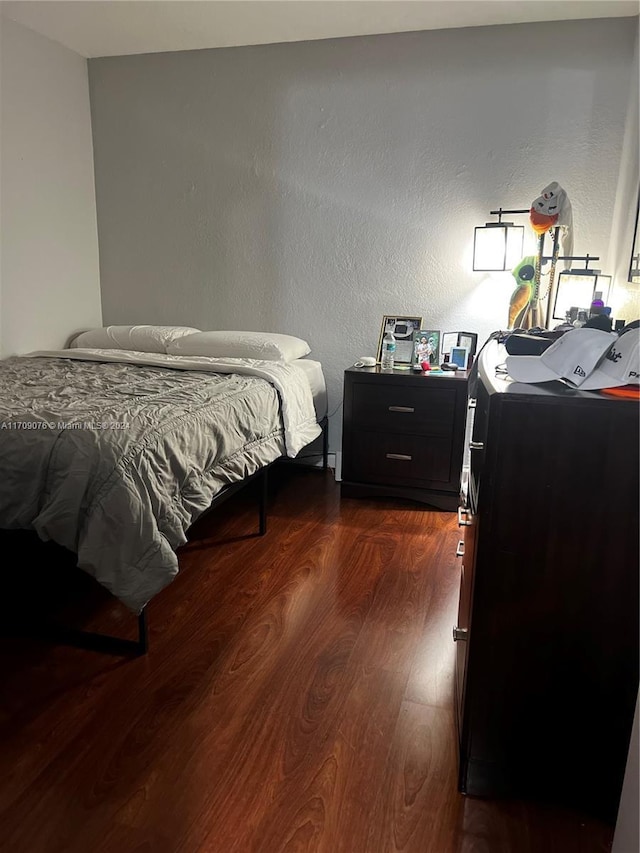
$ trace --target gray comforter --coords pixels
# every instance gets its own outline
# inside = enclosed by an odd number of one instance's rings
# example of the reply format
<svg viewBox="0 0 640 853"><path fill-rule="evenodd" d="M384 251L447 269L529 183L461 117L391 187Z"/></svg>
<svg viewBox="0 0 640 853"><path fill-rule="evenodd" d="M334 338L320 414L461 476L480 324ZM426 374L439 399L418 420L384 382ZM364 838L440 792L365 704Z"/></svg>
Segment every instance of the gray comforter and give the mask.
<svg viewBox="0 0 640 853"><path fill-rule="evenodd" d="M55 541L78 554L78 564L134 611L139 611L179 571L175 549L186 541L186 530L224 486L247 476L288 451L291 456L319 433L313 414L313 405L303 373L290 366L237 360L190 359L80 350L9 359L0 363L0 529L34 529L42 539Z"/></svg>

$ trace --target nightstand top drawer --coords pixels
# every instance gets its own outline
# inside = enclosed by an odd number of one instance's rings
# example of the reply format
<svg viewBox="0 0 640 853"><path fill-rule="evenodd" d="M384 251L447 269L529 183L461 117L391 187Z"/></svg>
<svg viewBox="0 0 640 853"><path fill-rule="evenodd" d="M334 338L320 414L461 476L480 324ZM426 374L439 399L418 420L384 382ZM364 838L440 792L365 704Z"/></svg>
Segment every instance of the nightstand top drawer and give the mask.
<svg viewBox="0 0 640 853"><path fill-rule="evenodd" d="M377 431L387 431L395 433L409 433L417 435L446 436L451 433L455 414L456 388L420 387L413 385L360 383L355 381L353 385L353 422L357 427Z"/></svg>

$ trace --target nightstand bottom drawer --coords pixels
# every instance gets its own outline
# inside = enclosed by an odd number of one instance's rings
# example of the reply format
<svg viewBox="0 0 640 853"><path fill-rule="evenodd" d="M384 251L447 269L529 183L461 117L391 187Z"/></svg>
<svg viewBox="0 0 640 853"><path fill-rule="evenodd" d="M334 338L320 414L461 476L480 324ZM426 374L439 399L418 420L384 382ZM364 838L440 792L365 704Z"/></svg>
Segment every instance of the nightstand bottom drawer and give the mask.
<svg viewBox="0 0 640 853"><path fill-rule="evenodd" d="M361 431L354 434L350 450L350 463L343 473L346 479L358 482L398 485L408 485L427 488L444 488L451 480L451 439L447 437L428 437L400 434L389 434Z"/></svg>

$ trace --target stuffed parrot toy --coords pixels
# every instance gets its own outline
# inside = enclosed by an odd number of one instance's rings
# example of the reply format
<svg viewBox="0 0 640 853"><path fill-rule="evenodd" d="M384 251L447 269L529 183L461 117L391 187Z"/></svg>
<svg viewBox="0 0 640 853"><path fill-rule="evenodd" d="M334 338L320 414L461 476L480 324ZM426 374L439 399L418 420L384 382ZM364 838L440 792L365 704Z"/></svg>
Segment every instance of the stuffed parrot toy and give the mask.
<svg viewBox="0 0 640 853"><path fill-rule="evenodd" d="M529 310L533 294L533 286L536 260L536 256L527 256L522 259L512 271L517 285L510 298L508 320L508 328L531 328L533 324L529 322L530 314Z"/></svg>

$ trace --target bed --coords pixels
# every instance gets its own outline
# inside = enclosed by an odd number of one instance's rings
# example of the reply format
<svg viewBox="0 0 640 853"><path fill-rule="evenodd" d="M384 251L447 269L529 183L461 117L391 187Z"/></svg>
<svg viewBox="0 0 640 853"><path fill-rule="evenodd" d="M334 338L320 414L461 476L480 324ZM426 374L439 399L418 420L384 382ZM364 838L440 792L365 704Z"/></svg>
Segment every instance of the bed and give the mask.
<svg viewBox="0 0 640 853"><path fill-rule="evenodd" d="M320 363L302 358L286 362L234 357L215 357L97 348L76 348L5 359L0 374L0 529L34 529L41 539L54 541L76 554L79 565L137 615L178 573L177 548L185 542L188 527L217 500L282 457L294 458L317 438L326 424L326 391Z"/></svg>

